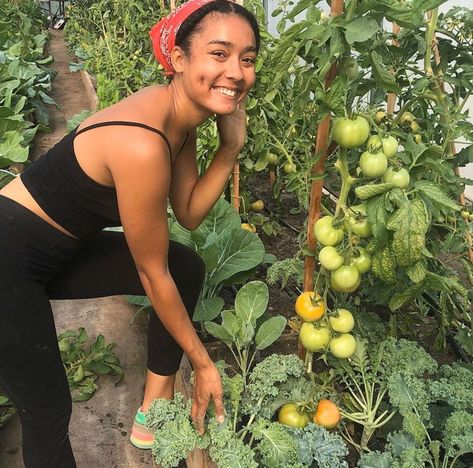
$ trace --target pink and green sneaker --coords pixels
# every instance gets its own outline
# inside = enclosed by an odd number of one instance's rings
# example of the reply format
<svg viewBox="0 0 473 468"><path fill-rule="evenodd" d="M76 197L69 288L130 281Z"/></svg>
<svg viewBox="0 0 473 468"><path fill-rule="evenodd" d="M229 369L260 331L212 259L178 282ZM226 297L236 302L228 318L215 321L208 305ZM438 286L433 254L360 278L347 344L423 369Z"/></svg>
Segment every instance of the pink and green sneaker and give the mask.
<svg viewBox="0 0 473 468"><path fill-rule="evenodd" d="M130 442L136 447L142 449L151 449L154 443L154 435L146 428L145 423L145 416L140 407L135 416L131 434L130 438Z"/></svg>

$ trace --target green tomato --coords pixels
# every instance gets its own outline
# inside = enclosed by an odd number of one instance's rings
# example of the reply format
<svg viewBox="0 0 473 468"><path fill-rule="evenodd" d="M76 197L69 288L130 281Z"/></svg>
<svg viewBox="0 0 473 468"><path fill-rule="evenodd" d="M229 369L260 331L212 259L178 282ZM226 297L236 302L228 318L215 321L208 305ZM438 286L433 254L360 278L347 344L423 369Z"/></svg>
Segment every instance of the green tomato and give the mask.
<svg viewBox="0 0 473 468"><path fill-rule="evenodd" d="M339 244L344 237L344 233L342 229L338 228L334 228L332 225L333 217L331 216L324 216L315 222L313 228L315 237L319 243L325 246L335 246Z"/></svg>
<svg viewBox="0 0 473 468"><path fill-rule="evenodd" d="M343 264L343 258L337 251L335 247L331 246L325 246L320 250L318 258L321 265L326 269L330 271L336 270L338 268Z"/></svg>
<svg viewBox="0 0 473 468"><path fill-rule="evenodd" d="M372 153L376 153L381 151L382 149L382 140L380 136L378 135L373 135L368 139L367 146L367 150Z"/></svg>
<svg viewBox="0 0 473 468"><path fill-rule="evenodd" d="M388 159L394 156L397 152L399 145L397 139L392 136L388 136L388 137L382 139L382 151Z"/></svg>
<svg viewBox="0 0 473 468"><path fill-rule="evenodd" d="M470 215L470 213L468 211L464 210L462 210L460 214L463 219L468 220Z"/></svg>
<svg viewBox="0 0 473 468"><path fill-rule="evenodd" d="M410 125L410 129L412 132L413 133L419 133L420 129L420 125L415 121L412 121Z"/></svg>
<svg viewBox="0 0 473 468"><path fill-rule="evenodd" d="M350 311L343 309L335 309L335 314L329 317L329 321L330 325L335 332L342 333L349 333L353 329L354 325L354 318Z"/></svg>
<svg viewBox="0 0 473 468"><path fill-rule="evenodd" d="M472 222L473 220L473 213L469 213L468 220L468 221Z"/></svg>
<svg viewBox="0 0 473 468"><path fill-rule="evenodd" d="M363 174L367 177L371 178L375 178L383 175L387 168L387 160L386 156L382 153L373 154L366 150L361 156L359 161L359 165Z"/></svg>
<svg viewBox="0 0 473 468"><path fill-rule="evenodd" d="M370 127L368 122L365 118L358 116L354 119L350 119L340 118L336 120L333 126L332 131L333 138L340 147L347 148L354 148L360 146L365 142L369 135Z"/></svg>
<svg viewBox="0 0 473 468"><path fill-rule="evenodd" d="M356 267L361 274L368 272L371 268L371 255L364 248L360 247L358 249L358 255L352 258L350 264Z"/></svg>
<svg viewBox="0 0 473 468"><path fill-rule="evenodd" d="M366 211L366 204L364 203L363 203L356 205L352 205L350 208L351 212L358 216L359 215L366 216L367 212Z"/></svg>
<svg viewBox="0 0 473 468"><path fill-rule="evenodd" d="M386 118L387 114L385 111L381 110L380 110L378 111L377 111L373 119L374 119L375 123L378 124L379 124Z"/></svg>
<svg viewBox="0 0 473 468"><path fill-rule="evenodd" d="M296 168L295 164L288 162L286 163L285 163L283 167L283 171L287 174L295 173L296 172Z"/></svg>
<svg viewBox="0 0 473 468"><path fill-rule="evenodd" d="M309 422L309 415L299 411L297 405L294 403L287 403L282 406L279 411L278 416L278 422L285 425L292 427L301 428L305 427Z"/></svg>
<svg viewBox="0 0 473 468"><path fill-rule="evenodd" d="M342 292L353 292L359 285L361 280L360 273L356 267L351 265L343 265L336 270L331 273L330 282L332 287L335 291Z"/></svg>
<svg viewBox="0 0 473 468"><path fill-rule="evenodd" d="M330 343L330 350L335 357L339 358L348 358L353 355L356 349L356 341L354 337L348 333L344 333L337 337L332 339Z"/></svg>
<svg viewBox="0 0 473 468"><path fill-rule="evenodd" d="M311 352L315 352L324 350L330 342L331 336L330 330L328 327L324 326L317 327L313 322L304 322L301 327L299 337L301 343L307 351Z"/></svg>
<svg viewBox="0 0 473 468"><path fill-rule="evenodd" d="M271 165L275 165L276 164L278 160L278 156L276 154L272 153L267 153L266 158L266 160L267 164Z"/></svg>
<svg viewBox="0 0 473 468"><path fill-rule="evenodd" d="M404 112L401 116L399 120L399 124L402 125L410 125L414 120L414 116L409 112Z"/></svg>
<svg viewBox="0 0 473 468"><path fill-rule="evenodd" d="M358 236L362 238L369 238L372 234L371 227L366 217L362 215L356 217L348 216L348 224L351 232Z"/></svg>
<svg viewBox="0 0 473 468"><path fill-rule="evenodd" d="M401 170L396 170L391 167L389 167L384 174L383 177L384 182L393 184L402 189L406 189L410 181L410 177L409 172L404 168L399 169Z"/></svg>

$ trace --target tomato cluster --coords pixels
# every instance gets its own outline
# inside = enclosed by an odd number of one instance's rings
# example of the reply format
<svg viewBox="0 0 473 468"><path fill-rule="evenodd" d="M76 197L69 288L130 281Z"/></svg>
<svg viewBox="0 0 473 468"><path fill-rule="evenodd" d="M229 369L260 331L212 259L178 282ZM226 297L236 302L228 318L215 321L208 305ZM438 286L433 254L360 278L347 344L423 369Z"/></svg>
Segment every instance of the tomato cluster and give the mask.
<svg viewBox="0 0 473 468"><path fill-rule="evenodd" d="M329 349L332 354L339 358L348 358L355 352L356 346L356 340L349 332L353 329L355 321L351 312L345 309L338 309L327 318L326 311L325 302L321 296L313 291L306 291L299 295L295 304L295 309L296 313L303 321L299 333L299 340L306 350L310 352L323 352Z"/></svg>
<svg viewBox="0 0 473 468"><path fill-rule="evenodd" d="M341 419L340 409L331 401L327 399L321 399L314 409L312 404L296 403L286 403L279 409L278 416L278 422L291 427L302 428L306 426L311 419L316 424L329 429L336 427Z"/></svg>
<svg viewBox="0 0 473 468"><path fill-rule="evenodd" d="M473 220L473 212L469 211L465 209L460 212L461 216L465 221L472 222Z"/></svg>

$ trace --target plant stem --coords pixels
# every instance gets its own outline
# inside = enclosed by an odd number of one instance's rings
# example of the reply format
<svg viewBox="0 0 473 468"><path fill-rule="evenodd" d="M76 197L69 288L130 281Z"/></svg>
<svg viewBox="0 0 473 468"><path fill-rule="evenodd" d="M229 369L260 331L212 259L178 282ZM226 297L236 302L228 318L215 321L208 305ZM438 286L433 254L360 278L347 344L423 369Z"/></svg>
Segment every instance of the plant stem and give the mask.
<svg viewBox="0 0 473 468"><path fill-rule="evenodd" d="M349 192L352 185L355 179L349 174L347 160L347 152L346 148L340 148L339 157L335 163L335 167L340 174L342 180L342 184L340 194L336 205L335 216L336 219L339 214L341 209L345 209L348 196Z"/></svg>

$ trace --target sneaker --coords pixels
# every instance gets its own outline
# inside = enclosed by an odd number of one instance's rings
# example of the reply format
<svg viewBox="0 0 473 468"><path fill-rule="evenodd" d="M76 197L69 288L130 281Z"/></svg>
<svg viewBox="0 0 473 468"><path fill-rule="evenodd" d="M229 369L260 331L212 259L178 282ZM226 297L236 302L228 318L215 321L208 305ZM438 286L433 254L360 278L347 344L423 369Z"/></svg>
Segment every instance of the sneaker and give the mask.
<svg viewBox="0 0 473 468"><path fill-rule="evenodd" d="M130 442L136 447L142 449L151 449L154 443L154 435L146 428L145 423L145 416L140 407L135 416L131 434L130 438Z"/></svg>

